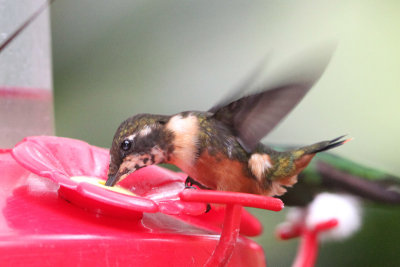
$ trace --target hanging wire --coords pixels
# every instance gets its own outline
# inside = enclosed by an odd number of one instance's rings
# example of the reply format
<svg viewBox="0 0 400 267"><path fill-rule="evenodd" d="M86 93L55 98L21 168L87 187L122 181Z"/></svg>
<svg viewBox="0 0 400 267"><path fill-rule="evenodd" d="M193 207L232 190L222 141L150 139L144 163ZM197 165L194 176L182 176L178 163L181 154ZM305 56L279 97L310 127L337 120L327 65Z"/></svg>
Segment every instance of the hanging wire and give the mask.
<svg viewBox="0 0 400 267"><path fill-rule="evenodd" d="M33 22L40 14L52 4L55 0L48 0L39 7L27 20L23 23L4 41L0 45L0 54L15 38Z"/></svg>

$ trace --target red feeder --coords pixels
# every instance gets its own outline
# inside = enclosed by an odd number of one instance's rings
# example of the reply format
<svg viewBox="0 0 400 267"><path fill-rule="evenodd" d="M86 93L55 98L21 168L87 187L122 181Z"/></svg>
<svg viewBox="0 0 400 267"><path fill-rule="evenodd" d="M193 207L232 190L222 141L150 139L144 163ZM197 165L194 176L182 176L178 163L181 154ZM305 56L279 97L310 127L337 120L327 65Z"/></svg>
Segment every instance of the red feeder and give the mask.
<svg viewBox="0 0 400 267"><path fill-rule="evenodd" d="M282 202L278 199L238 193L184 189L185 175L153 166L139 170L124 180L120 185L136 194L135 196L118 193L84 182L79 183L69 178L76 176L92 176L106 179L108 164L108 151L77 140L54 137L31 137L25 139L12 150L2 150L0 154L1 179L0 184L0 203L2 207L0 218L0 258L2 266L16 266L20 265L41 266L202 266L265 266L264 254L260 246L243 235L253 236L261 233L261 226L257 219L244 210L242 206L255 207L277 211L283 208ZM209 213L204 213L207 203L226 204L214 206Z"/></svg>

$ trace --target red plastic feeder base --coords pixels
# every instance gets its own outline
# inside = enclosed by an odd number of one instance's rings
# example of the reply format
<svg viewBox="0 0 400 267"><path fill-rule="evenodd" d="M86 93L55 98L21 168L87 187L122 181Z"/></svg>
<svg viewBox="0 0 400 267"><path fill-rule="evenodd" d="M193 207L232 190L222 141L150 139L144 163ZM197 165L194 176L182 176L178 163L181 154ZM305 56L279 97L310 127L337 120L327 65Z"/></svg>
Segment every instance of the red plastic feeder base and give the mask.
<svg viewBox="0 0 400 267"><path fill-rule="evenodd" d="M279 200L268 198L260 204L258 195L253 198L232 198L235 193L205 192L201 190L183 191L175 196L159 201L147 192L142 201L153 201L155 207L144 212L139 204L138 216L132 216L132 211L127 212L127 216L123 216L121 203L108 203L108 198L102 199L102 194L88 188L70 196L75 197L71 203L66 196L60 197L60 193L78 188L64 178L69 175L85 175L86 165L102 174L106 168L108 155L106 151L76 140L52 137L36 137L27 139L18 145L20 150L0 150L0 203L2 212L0 216L0 261L2 266L191 266L265 266L265 259L261 246L238 233L253 235L260 234L261 228L257 220L243 210L242 206L259 206L274 210L281 210L282 204ZM219 203L226 204L227 208L213 208L209 214L198 214L206 203ZM165 180L168 186L183 181L183 177L174 174L172 181ZM161 168L153 169L155 175L165 174ZM81 198L88 205L86 210L82 203L75 203ZM111 215L113 206L117 205L116 216ZM99 210L95 210L94 203L100 203ZM82 161L82 155L93 162ZM95 202L88 201L92 193ZM73 149L74 155L67 149ZM64 179L68 184L63 185Z"/></svg>

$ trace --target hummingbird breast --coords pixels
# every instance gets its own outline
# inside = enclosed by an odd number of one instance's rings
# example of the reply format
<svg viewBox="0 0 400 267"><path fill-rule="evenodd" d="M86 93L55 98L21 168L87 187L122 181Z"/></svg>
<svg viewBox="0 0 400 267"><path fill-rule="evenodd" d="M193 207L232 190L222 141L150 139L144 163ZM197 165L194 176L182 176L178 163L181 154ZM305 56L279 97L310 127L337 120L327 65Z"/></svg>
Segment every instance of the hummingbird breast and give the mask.
<svg viewBox="0 0 400 267"><path fill-rule="evenodd" d="M177 166L195 180L200 183L209 188L217 190L244 192L259 194L261 193L259 183L249 170L248 163L249 155L245 152L229 129L219 122L212 119L207 113L197 112L185 112L172 116L166 126L167 129L173 133L174 137L173 143L174 149L167 162Z"/></svg>
<svg viewBox="0 0 400 267"><path fill-rule="evenodd" d="M166 125L166 129L173 133L173 138L172 142L173 150L169 158L170 158L168 162L177 166L183 170L191 167L196 159L197 155L198 148L199 124L197 116L193 115L189 113L190 114L179 114L172 116Z"/></svg>
<svg viewBox="0 0 400 267"><path fill-rule="evenodd" d="M200 155L192 166L182 170L192 178L207 187L215 190L228 191L253 193L254 194L262 194L261 188L258 181L252 177L248 170L247 164L238 160L230 159L221 153L211 155L206 149Z"/></svg>

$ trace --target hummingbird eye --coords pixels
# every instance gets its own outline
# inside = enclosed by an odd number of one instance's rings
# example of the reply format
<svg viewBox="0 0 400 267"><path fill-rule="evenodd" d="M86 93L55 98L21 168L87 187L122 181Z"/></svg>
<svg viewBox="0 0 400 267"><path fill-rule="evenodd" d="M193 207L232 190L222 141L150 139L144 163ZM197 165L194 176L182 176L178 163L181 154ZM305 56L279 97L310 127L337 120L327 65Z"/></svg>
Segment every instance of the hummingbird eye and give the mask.
<svg viewBox="0 0 400 267"><path fill-rule="evenodd" d="M121 149L125 151L127 151L131 148L132 144L132 141L128 140L124 140L121 144Z"/></svg>

